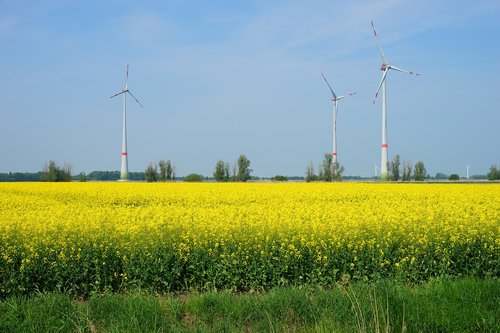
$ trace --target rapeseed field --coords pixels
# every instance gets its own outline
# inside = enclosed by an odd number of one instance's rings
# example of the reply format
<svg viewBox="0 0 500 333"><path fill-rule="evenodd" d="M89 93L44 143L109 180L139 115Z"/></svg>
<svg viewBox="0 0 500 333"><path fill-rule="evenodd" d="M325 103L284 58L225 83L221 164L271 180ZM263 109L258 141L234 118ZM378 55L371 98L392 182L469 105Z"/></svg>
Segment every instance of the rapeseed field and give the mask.
<svg viewBox="0 0 500 333"><path fill-rule="evenodd" d="M94 292L145 289L156 292L229 289L237 291L267 290L279 286L318 285L328 287L339 281L370 281L386 278L393 278L417 283L433 277L451 276L500 277L500 184L418 184L322 183L189 183L1 183L0 188L0 298L43 292L61 291L77 295L87 295Z"/></svg>

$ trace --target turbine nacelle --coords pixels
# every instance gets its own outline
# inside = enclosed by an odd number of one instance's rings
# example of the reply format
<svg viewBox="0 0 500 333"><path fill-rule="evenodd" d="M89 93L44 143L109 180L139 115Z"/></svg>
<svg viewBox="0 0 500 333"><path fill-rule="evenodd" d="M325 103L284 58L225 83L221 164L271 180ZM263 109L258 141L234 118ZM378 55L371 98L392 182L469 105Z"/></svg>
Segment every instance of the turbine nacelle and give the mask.
<svg viewBox="0 0 500 333"><path fill-rule="evenodd" d="M374 35L378 45L382 61L382 66L381 64L380 70L384 72L383 73L382 78L379 85L374 98L373 103L374 105L380 90L387 76L387 74L390 69L416 76L422 76L418 73L414 73L416 72L409 71L393 66L388 63L386 58L381 44L379 40L378 35L375 29L373 21L371 21L371 23L373 30Z"/></svg>
<svg viewBox="0 0 500 333"><path fill-rule="evenodd" d="M126 94L126 93L130 94L137 103L143 108L143 106L140 102L131 92L128 88L128 72L129 66L127 63L126 77L126 81L125 86L122 90L121 92L117 93L110 97L111 98L115 97L122 94Z"/></svg>

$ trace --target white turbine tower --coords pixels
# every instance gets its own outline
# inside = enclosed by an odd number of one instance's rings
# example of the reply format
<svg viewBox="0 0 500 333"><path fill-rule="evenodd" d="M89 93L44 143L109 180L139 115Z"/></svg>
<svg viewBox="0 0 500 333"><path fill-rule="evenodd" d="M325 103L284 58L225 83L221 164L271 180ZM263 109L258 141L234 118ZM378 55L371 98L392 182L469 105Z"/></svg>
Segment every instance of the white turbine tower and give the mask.
<svg viewBox="0 0 500 333"><path fill-rule="evenodd" d="M469 169L471 166L472 165L468 165L467 167L466 165L466 178L469 179Z"/></svg>
<svg viewBox="0 0 500 333"><path fill-rule="evenodd" d="M333 108L333 152L332 150L333 163L337 163L337 155L336 124L336 120L338 109L338 101L343 98L356 94L356 92L343 96L337 96L334 92L323 73L321 73L332 94Z"/></svg>
<svg viewBox="0 0 500 333"><path fill-rule="evenodd" d="M127 92L142 108L143 106L136 97L132 94L128 88L128 70L129 66L127 63L126 79L125 86L121 92L117 93L110 97L111 98L118 96L123 94L123 101L122 136L122 143L121 162L121 166L120 181L128 181L128 161L127 146L126 123L126 100Z"/></svg>
<svg viewBox="0 0 500 333"><path fill-rule="evenodd" d="M389 70L394 70L405 73L413 75L420 76L420 74L401 69L391 65L388 63L385 56L380 42L377 35L374 25L372 20L371 24L381 54L382 63L380 70L384 71L383 72L382 78L378 87L373 103L374 105L378 96L381 86L382 88L382 145L381 168L381 180L388 180L388 172L387 168L388 156L387 128L387 121L386 98L386 78Z"/></svg>

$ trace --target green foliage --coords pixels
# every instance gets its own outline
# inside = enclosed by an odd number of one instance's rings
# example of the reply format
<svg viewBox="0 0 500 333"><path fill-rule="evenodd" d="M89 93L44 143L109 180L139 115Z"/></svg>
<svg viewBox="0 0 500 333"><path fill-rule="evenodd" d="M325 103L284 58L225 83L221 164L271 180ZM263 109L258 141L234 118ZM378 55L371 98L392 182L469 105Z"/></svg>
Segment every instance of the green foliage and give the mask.
<svg viewBox="0 0 500 333"><path fill-rule="evenodd" d="M335 181L341 181L342 179L342 175L344 171L344 167L341 165L340 165L338 161L337 161L333 163L332 168L332 180Z"/></svg>
<svg viewBox="0 0 500 333"><path fill-rule="evenodd" d="M252 179L251 172L253 171L249 168L250 162L245 155L240 155L238 159L232 166L229 162L225 162L222 160L217 161L214 170L213 176L215 181L220 182L227 182L231 181L234 182L238 181L245 182Z"/></svg>
<svg viewBox="0 0 500 333"><path fill-rule="evenodd" d="M445 174L440 172L437 172L434 178L438 180L444 180L449 178L448 175Z"/></svg>
<svg viewBox="0 0 500 333"><path fill-rule="evenodd" d="M333 159L332 155L328 153L324 155L324 158L322 162L320 172L320 176L321 180L329 182L333 180L333 170L332 172L333 166Z"/></svg>
<svg viewBox="0 0 500 333"><path fill-rule="evenodd" d="M42 170L41 180L47 182L72 182L71 170L71 166L68 164L66 164L62 167L57 166L56 161L50 161Z"/></svg>
<svg viewBox="0 0 500 333"><path fill-rule="evenodd" d="M237 170L236 180L238 181L245 182L250 179L251 175L252 169L250 169L250 161L244 154L240 155L237 161Z"/></svg>
<svg viewBox="0 0 500 333"><path fill-rule="evenodd" d="M273 177L270 179L273 181L288 181L288 178L285 176L279 175L277 175Z"/></svg>
<svg viewBox="0 0 500 333"><path fill-rule="evenodd" d="M82 182L86 182L87 180L85 172L81 172L79 175L79 181Z"/></svg>
<svg viewBox="0 0 500 333"><path fill-rule="evenodd" d="M391 161L388 165L389 179L393 181L398 181L400 177L400 158L399 154L398 154L394 156L393 161Z"/></svg>
<svg viewBox="0 0 500 333"><path fill-rule="evenodd" d="M307 166L306 171L305 181L307 182L318 181L318 177L315 173L313 163L310 161Z"/></svg>
<svg viewBox="0 0 500 333"><path fill-rule="evenodd" d="M120 179L120 171L93 171L87 175L87 180L96 181L115 181L119 179ZM144 180L144 172L138 173L129 172L128 176L130 180L137 180L139 179L134 179L139 173L141 177L140 180Z"/></svg>
<svg viewBox="0 0 500 333"><path fill-rule="evenodd" d="M402 170L402 181L406 181L406 182L411 180L412 170L412 165L411 161L403 161Z"/></svg>
<svg viewBox="0 0 500 333"><path fill-rule="evenodd" d="M166 174L167 168L167 164L164 160L160 160L159 163L159 175L158 180L161 182L165 182L167 178Z"/></svg>
<svg viewBox="0 0 500 333"><path fill-rule="evenodd" d="M451 174L448 179L451 181L455 181L460 179L458 178L460 178L458 174Z"/></svg>
<svg viewBox="0 0 500 333"><path fill-rule="evenodd" d="M199 174L193 173L191 173L183 178L183 181L186 182L202 182L203 180L203 176Z"/></svg>
<svg viewBox="0 0 500 333"><path fill-rule="evenodd" d="M229 181L231 177L230 172L230 164L229 162L225 162L224 165L224 179L226 179L226 181Z"/></svg>
<svg viewBox="0 0 500 333"><path fill-rule="evenodd" d="M490 166L490 170L487 174L487 178L490 180L500 180L500 168L496 165L492 165Z"/></svg>
<svg viewBox="0 0 500 333"><path fill-rule="evenodd" d="M156 165L152 163L150 163L146 169L144 175L145 173L145 180L148 182L154 182L158 181L158 169Z"/></svg>
<svg viewBox="0 0 500 333"><path fill-rule="evenodd" d="M414 177L415 181L424 181L427 173L426 170L424 163L421 161L420 161L416 163L414 169Z"/></svg>
<svg viewBox="0 0 500 333"><path fill-rule="evenodd" d="M337 162L339 161L333 162L332 154L325 154L321 166L320 164L320 169L319 180L328 182L333 181L339 181L342 179L342 175L344 171L344 167ZM306 172L306 179L308 178L307 175L310 171L308 166L308 171ZM312 167L312 164L309 166Z"/></svg>
<svg viewBox="0 0 500 333"><path fill-rule="evenodd" d="M220 161L217 161L213 175L215 181L219 182L228 181L229 179L229 175L230 174L226 173L226 165L224 161L222 160L218 160Z"/></svg>
<svg viewBox="0 0 500 333"><path fill-rule="evenodd" d="M450 332L498 332L500 319L500 283L498 279L483 279L462 278L458 279L439 279L415 285L411 285L385 280L374 283L353 283L346 279L325 289L314 286L303 288L276 288L267 292L245 293L232 293L228 291L178 294L157 294L139 290L132 292L115 294L111 293L94 294L88 299L71 299L68 295L39 293L30 298L11 298L0 301L0 332L230 332Z"/></svg>
<svg viewBox="0 0 500 333"><path fill-rule="evenodd" d="M175 167L170 160L167 160L166 163L166 180L175 180L175 175L176 169Z"/></svg>
<svg viewBox="0 0 500 333"><path fill-rule="evenodd" d="M42 172L40 171L41 172L33 173L9 172L10 173L0 173L0 182L36 182L41 180Z"/></svg>

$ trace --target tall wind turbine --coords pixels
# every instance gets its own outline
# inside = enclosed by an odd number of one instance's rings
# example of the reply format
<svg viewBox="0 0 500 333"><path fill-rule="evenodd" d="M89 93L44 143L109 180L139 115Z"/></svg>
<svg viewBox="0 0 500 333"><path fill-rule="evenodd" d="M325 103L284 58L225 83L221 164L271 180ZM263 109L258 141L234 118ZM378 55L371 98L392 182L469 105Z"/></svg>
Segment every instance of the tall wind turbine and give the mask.
<svg viewBox="0 0 500 333"><path fill-rule="evenodd" d="M387 121L386 98L386 78L389 70L393 70L413 75L420 76L420 74L401 69L397 67L393 66L388 63L384 53L373 23L373 21L371 22L374 34L381 54L382 64L380 70L383 70L382 78L378 87L373 103L374 105L378 96L381 86L382 88L382 144L381 167L381 180L388 180L388 172L387 168L388 156L387 128Z"/></svg>
<svg viewBox="0 0 500 333"><path fill-rule="evenodd" d="M472 165L467 165L466 168L466 178L469 179L469 169L471 166Z"/></svg>
<svg viewBox="0 0 500 333"><path fill-rule="evenodd" d="M132 94L128 88L128 73L129 65L127 64L126 76L126 80L125 85L121 92L117 93L110 97L111 98L121 95L123 95L123 104L122 127L122 145L121 162L121 166L120 181L128 181L128 161L127 146L126 123L126 100L127 92L142 108L143 106L136 97Z"/></svg>
<svg viewBox="0 0 500 333"><path fill-rule="evenodd" d="M356 94L356 92L354 92L344 96L337 96L330 85L323 73L321 73L332 94L333 108L333 150L332 155L333 159L333 163L337 163L337 155L336 124L336 120L338 109L338 101L343 98Z"/></svg>

